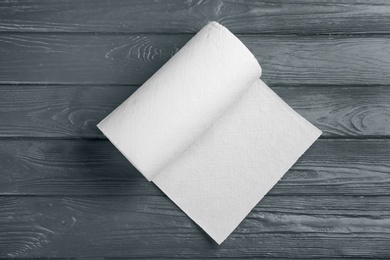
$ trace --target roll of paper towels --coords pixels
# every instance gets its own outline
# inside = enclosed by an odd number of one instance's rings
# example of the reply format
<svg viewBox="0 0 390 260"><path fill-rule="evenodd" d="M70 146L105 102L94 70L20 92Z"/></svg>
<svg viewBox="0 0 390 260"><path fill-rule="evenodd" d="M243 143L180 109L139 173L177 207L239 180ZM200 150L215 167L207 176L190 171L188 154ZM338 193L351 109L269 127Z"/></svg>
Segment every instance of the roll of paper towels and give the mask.
<svg viewBox="0 0 390 260"><path fill-rule="evenodd" d="M298 114L279 98L260 78L262 69L256 59L243 43L223 26L215 22L211 22L202 29L176 54L132 95L100 123L98 127L117 148L148 180L153 182L220 245L253 208L322 133Z"/></svg>

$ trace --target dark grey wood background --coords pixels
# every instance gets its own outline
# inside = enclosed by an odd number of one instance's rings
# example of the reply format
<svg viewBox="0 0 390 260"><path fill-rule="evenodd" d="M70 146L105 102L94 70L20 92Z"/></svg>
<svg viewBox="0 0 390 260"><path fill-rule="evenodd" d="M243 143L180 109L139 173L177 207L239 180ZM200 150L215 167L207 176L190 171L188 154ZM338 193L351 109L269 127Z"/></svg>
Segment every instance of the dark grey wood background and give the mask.
<svg viewBox="0 0 390 260"><path fill-rule="evenodd" d="M84 0L52 1L14 1L0 1L0 257L34 257L189 258L262 258L390 258L390 2L386 0L334 0L194 1L123 1ZM132 167L96 128L96 124L124 100L165 62L210 19L218 21L236 33L254 53L263 67L263 79L290 105L325 133L260 203L220 247L215 243L159 190Z"/></svg>

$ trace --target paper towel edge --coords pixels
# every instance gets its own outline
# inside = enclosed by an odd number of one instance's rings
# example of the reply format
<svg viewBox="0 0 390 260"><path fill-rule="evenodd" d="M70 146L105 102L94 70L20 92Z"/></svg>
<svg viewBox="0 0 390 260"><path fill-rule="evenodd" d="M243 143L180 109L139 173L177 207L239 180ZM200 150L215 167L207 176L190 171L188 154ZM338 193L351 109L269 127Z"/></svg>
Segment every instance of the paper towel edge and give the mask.
<svg viewBox="0 0 390 260"><path fill-rule="evenodd" d="M223 239L220 242L212 238L220 245L233 233L242 222L263 199L279 182L284 176L297 162L310 148L318 139L321 135L323 133L319 129L312 125L308 122L311 126L315 128L313 134L314 135L310 137L310 141L307 147L297 158L288 168L281 176L279 180L271 187L268 190L265 194L265 195L261 197L258 201L247 213L244 218L240 220L238 225ZM319 131L315 131L316 128Z"/></svg>
<svg viewBox="0 0 390 260"><path fill-rule="evenodd" d="M308 122L311 126L315 128L312 136L309 137L309 143L307 147L288 168L281 176L279 180L273 186L269 188L265 195L259 198L257 203L247 212L241 220L239 220L238 225L223 238L217 238L208 232L206 228L202 225L199 223L192 217L181 207L179 205L173 197L166 193L152 180L152 181L170 200L181 210L196 224L209 236L219 245L221 245L237 228L248 215L262 200L274 187L280 180L291 168L309 149L314 143L320 137L322 132L311 124L312 123Z"/></svg>

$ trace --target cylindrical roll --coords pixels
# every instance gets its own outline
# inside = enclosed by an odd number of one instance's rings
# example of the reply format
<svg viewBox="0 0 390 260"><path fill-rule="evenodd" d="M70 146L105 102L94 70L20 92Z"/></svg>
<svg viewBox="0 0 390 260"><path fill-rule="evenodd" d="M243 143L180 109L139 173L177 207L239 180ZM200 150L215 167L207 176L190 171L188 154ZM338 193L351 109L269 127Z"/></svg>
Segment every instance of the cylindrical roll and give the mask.
<svg viewBox="0 0 390 260"><path fill-rule="evenodd" d="M104 134L149 181L164 167L183 151L223 113L240 95L243 91L254 83L261 76L261 68L253 54L244 46L242 42L224 27L215 22L211 22L200 31L176 54L132 95L98 125Z"/></svg>

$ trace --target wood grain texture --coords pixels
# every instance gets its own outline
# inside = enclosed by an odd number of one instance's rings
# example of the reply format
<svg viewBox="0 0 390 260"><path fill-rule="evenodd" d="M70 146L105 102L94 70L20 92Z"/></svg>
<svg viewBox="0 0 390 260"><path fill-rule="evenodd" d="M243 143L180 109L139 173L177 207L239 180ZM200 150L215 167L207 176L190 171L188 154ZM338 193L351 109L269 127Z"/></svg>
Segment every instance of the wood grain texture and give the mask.
<svg viewBox="0 0 390 260"><path fill-rule="evenodd" d="M0 257L121 257L172 258L235 257L239 258L260 257L284 257L292 259L305 258L311 259L325 257L356 257L385 258L390 255L390 197L378 197L320 196L312 197L288 196L278 197L266 196L221 246L216 244L171 201L166 197L147 196L139 197L122 196L118 197L20 197L8 196L0 198Z"/></svg>
<svg viewBox="0 0 390 260"><path fill-rule="evenodd" d="M73 1L69 0L61 1L5 1L0 4L1 15L0 20L0 31L35 32L73 32L168 33L196 32L210 20L218 21L230 28L234 33L320 34L338 33L390 33L390 2L383 0L340 0L331 2L324 0L287 0L281 1L271 0L253 1L249 0L243 1L220 1L208 0L204 1L194 0L188 1L172 0L166 1L138 0L134 1L116 0L115 2L98 0Z"/></svg>
<svg viewBox="0 0 390 260"><path fill-rule="evenodd" d="M101 140L54 140L48 141L44 140L0 140L1 171L0 188L0 195L90 195L109 196L130 195L134 196L153 195L164 195L154 184L147 181L120 153L109 141ZM273 189L269 194L286 196L297 195L317 196L321 195L386 196L390 195L390 140L319 140L307 151Z"/></svg>
<svg viewBox="0 0 390 260"><path fill-rule="evenodd" d="M390 259L390 2L386 0L263 0L259 1L243 0L114 0L57 0L0 1L0 258L86 258L199 259L203 258L344 259ZM130 95L171 57L202 27L210 20L218 21L235 33L253 52L263 68L262 79L293 108L324 132L323 139L317 141L298 161L220 247L214 242L152 183L147 181L96 128L96 124Z"/></svg>
<svg viewBox="0 0 390 260"><path fill-rule="evenodd" d="M75 83L140 85L154 73L190 39L192 35L102 35L2 34L0 38L0 84L11 83L59 83L64 84ZM386 37L379 38L373 37L303 37L281 36L240 36L241 40L251 49L263 68L263 79L270 85L316 84L321 85L390 85L390 38Z"/></svg>
<svg viewBox="0 0 390 260"><path fill-rule="evenodd" d="M5 85L0 87L0 137L35 137L66 138L105 138L103 134L97 129L96 124L111 112L136 90L138 86L66 86L62 85L38 86L23 86ZM343 87L331 86L327 87L313 86L302 86L298 87L272 87L290 106L324 132L323 137L329 138L338 137L386 137L390 136L390 88L386 86L372 87Z"/></svg>

